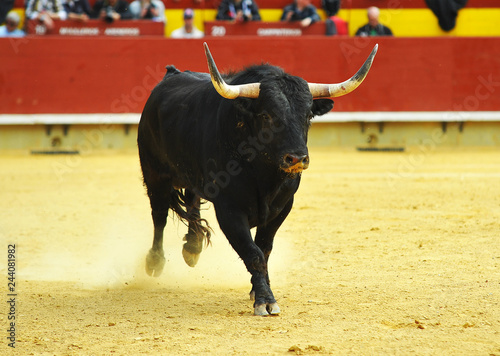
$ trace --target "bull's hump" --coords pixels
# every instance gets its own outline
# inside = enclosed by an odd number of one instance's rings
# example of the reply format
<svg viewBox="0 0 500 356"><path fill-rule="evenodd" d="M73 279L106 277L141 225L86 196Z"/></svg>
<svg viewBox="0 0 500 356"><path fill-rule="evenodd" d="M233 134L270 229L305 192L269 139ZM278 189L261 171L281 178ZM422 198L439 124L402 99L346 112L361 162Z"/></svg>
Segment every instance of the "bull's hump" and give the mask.
<svg viewBox="0 0 500 356"><path fill-rule="evenodd" d="M167 65L166 67L167 71L167 74L175 74L182 73L173 65Z"/></svg>

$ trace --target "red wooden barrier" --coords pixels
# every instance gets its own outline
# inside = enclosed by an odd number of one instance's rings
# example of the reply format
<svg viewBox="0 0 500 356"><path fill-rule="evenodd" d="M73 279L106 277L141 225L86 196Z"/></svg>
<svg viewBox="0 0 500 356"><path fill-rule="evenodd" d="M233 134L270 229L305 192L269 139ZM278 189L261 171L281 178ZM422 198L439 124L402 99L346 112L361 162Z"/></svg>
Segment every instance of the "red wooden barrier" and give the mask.
<svg viewBox="0 0 500 356"><path fill-rule="evenodd" d="M87 22L67 21L54 20L54 28L48 30L45 25L36 20L30 20L27 24L27 33L37 35L52 35L75 36L140 36L151 35L164 36L164 23L160 22L137 20L122 20L111 23L107 23L102 20L88 20Z"/></svg>
<svg viewBox="0 0 500 356"><path fill-rule="evenodd" d="M258 37L218 38L206 38L220 71L239 69L249 64L266 62L280 66L289 72L312 82L339 82L347 79L359 68L375 44L379 42L379 51L366 81L353 93L336 99L334 111L500 111L500 38L346 38L315 36L301 37L269 37L264 40ZM201 40L156 39L151 37L138 38L34 37L17 39L0 38L0 113L102 113L141 112L150 91L165 73L164 67L171 63L181 70L208 71Z"/></svg>
<svg viewBox="0 0 500 356"><path fill-rule="evenodd" d="M205 23L205 35L222 37L227 36L239 36L243 35L260 36L291 36L314 35L325 35L326 31L326 27L324 22L317 22L305 28L301 26L298 22L289 23L279 22L265 22L255 21L241 22L219 21L210 21Z"/></svg>

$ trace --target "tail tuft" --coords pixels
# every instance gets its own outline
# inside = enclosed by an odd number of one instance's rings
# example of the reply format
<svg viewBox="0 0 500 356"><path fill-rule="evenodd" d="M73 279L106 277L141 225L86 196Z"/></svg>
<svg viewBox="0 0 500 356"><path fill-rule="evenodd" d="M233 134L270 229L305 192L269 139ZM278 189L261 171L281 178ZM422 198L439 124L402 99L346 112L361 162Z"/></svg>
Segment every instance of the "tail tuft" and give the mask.
<svg viewBox="0 0 500 356"><path fill-rule="evenodd" d="M170 208L174 211L181 221L189 227L189 224L193 224L196 234L202 234L206 241L207 247L210 243L210 239L212 230L207 220L199 217L200 216L193 216L193 214L189 214L187 211L190 206L186 201L187 200L185 194L180 190L174 189L171 193Z"/></svg>

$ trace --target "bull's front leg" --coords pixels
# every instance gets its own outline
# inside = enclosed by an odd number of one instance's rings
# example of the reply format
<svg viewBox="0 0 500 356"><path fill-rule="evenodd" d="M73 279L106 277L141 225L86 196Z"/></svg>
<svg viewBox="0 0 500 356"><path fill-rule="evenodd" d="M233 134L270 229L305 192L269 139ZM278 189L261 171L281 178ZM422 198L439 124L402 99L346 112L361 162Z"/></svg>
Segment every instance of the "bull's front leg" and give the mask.
<svg viewBox="0 0 500 356"><path fill-rule="evenodd" d="M265 258L266 266L268 263L270 254L271 254L273 246L274 238L278 230L290 212L293 205L293 196L286 204L282 210L277 217L270 221L266 224L262 226L257 227L255 238L255 242L256 244L264 254ZM250 293L250 299L254 300L255 296L255 291L252 289ZM270 286L270 280L267 272L267 282Z"/></svg>
<svg viewBox="0 0 500 356"><path fill-rule="evenodd" d="M222 230L233 248L244 262L247 269L251 274L252 289L255 293L254 314L259 315L279 314L280 310L269 285L266 258L261 250L254 242L251 235L247 216L245 214L231 206L215 204L216 213L219 224Z"/></svg>

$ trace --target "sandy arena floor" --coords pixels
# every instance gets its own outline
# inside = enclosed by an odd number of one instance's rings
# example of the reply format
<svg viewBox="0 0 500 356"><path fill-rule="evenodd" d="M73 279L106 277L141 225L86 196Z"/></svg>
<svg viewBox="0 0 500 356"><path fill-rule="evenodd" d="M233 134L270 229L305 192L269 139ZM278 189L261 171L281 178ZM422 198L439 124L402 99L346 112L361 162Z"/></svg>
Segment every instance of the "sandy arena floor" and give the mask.
<svg viewBox="0 0 500 356"><path fill-rule="evenodd" d="M146 276L143 261L153 239L149 203L142 185L137 155L133 152L120 154L96 153L89 156L50 156L0 155L0 237L2 252L0 274L7 276L7 244L16 244L16 350L7 347L8 304L0 306L1 337L0 352L24 355L101 355L108 354L217 355L239 354L432 355L500 355L500 153L496 150L413 150L406 153L360 153L350 150L311 148L311 168L305 172L292 212L278 234L270 263L271 282L282 311L278 317L255 317L248 295L251 278L219 229L211 208L203 212L215 230L212 246L205 249L195 269L186 266L181 255L185 226L169 219L166 236L166 267L159 279ZM2 276L2 299L7 295L7 278Z"/></svg>

